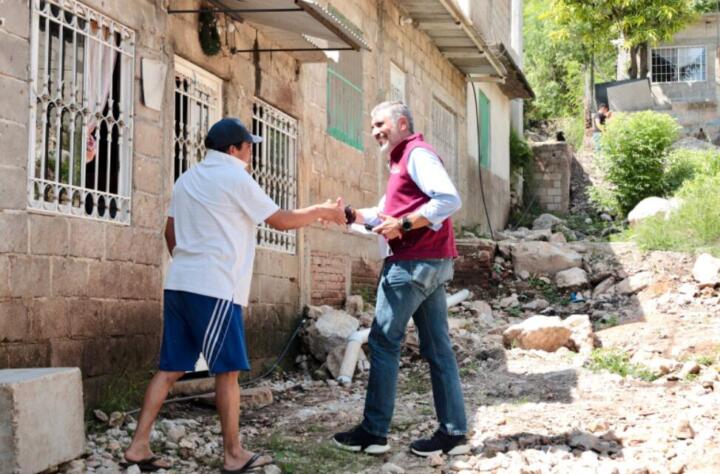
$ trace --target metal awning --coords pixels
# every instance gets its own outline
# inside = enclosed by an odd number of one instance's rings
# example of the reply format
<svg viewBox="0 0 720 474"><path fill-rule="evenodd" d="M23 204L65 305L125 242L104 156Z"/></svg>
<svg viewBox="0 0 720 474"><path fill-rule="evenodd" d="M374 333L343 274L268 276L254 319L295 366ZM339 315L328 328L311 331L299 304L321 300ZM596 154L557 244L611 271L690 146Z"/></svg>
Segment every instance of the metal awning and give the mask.
<svg viewBox="0 0 720 474"><path fill-rule="evenodd" d="M398 5L404 10L418 28L427 34L446 58L461 71L469 76L472 81L487 81L500 82L507 76L507 71L501 62L490 50L482 35L472 23L459 8L453 0L397 0Z"/></svg>
<svg viewBox="0 0 720 474"><path fill-rule="evenodd" d="M504 44L490 45L490 49L493 53L501 62L507 71L507 75L504 82L498 84L498 86L509 99L531 99L535 97L534 93L522 70L515 60L511 52L506 48Z"/></svg>
<svg viewBox="0 0 720 474"><path fill-rule="evenodd" d="M250 23L259 30L272 42L273 46L260 44L258 49L238 50L234 52L263 52L278 51L291 52L301 62L326 62L328 58L324 51L352 50L356 51L371 50L362 37L326 8L311 0L210 0L211 7L210 11L227 14L236 20ZM172 3L167 13L198 13L209 9L173 9Z"/></svg>

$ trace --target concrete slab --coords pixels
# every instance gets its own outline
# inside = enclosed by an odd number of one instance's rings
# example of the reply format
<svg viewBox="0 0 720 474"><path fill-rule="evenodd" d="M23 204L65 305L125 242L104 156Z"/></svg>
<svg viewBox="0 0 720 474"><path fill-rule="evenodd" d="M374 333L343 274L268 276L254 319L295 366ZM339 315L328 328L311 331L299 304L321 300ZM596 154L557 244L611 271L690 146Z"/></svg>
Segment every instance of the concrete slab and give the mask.
<svg viewBox="0 0 720 474"><path fill-rule="evenodd" d="M81 371L77 368L38 368L34 369L12 369L0 370L0 473L36 473L47 469L52 466L71 460L83 454L85 442L83 402Z"/></svg>

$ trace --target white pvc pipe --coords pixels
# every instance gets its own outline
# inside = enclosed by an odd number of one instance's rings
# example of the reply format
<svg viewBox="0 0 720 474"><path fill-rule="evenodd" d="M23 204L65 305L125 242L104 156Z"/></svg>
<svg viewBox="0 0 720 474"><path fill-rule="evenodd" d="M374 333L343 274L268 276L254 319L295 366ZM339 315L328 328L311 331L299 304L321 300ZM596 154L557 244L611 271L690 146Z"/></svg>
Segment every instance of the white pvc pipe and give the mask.
<svg viewBox="0 0 720 474"><path fill-rule="evenodd" d="M370 328L358 331L357 331L348 338L348 342L338 375L337 380L341 385L349 385L352 381L360 353L362 345L368 342L370 332Z"/></svg>
<svg viewBox="0 0 720 474"><path fill-rule="evenodd" d="M467 299L470 295L470 291L468 289L464 289L454 294L449 296L448 295L446 301L448 309L449 308L456 305Z"/></svg>

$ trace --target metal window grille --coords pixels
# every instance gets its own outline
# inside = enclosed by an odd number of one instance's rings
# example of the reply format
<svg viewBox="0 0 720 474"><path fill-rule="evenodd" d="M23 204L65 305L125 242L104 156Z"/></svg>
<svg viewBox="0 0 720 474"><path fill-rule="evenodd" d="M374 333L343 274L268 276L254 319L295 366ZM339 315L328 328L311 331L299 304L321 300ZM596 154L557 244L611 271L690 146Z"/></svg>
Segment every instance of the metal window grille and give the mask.
<svg viewBox="0 0 720 474"><path fill-rule="evenodd" d="M390 72L390 83L389 100L406 102L406 92L405 94L406 79L405 72L393 63L391 63Z"/></svg>
<svg viewBox="0 0 720 474"><path fill-rule="evenodd" d="M339 60L336 64L328 63L327 104L327 110L328 132L331 136L360 150L363 150L363 101L362 78L362 58L361 53L355 52L340 51Z"/></svg>
<svg viewBox="0 0 720 474"><path fill-rule="evenodd" d="M431 116L432 134L431 143L443 161L449 175L454 179L456 178L457 162L457 136L456 115L437 99L433 99Z"/></svg>
<svg viewBox="0 0 720 474"><path fill-rule="evenodd" d="M668 48L653 48L651 55L651 64L652 82L657 83L686 82L701 82L706 80L706 74L707 70L706 61L706 52L705 47L672 47Z"/></svg>
<svg viewBox="0 0 720 474"><path fill-rule="evenodd" d="M130 222L132 170L134 31L74 0L32 0L31 47L31 123L36 124L30 128L28 166L28 204L31 209L126 224Z"/></svg>
<svg viewBox="0 0 720 474"><path fill-rule="evenodd" d="M175 61L175 112L173 141L174 147L174 179L177 180L179 176L192 166L202 160L206 152L204 141L210 126L220 118L220 113L222 85L221 79L176 56Z"/></svg>
<svg viewBox="0 0 720 474"><path fill-rule="evenodd" d="M252 175L269 197L283 209L294 209L297 204L297 120L257 98L253 104L252 133L264 137L264 142L253 145L252 168ZM281 231L271 228L263 222L257 229L257 243L259 247L295 254L296 250L296 230Z"/></svg>

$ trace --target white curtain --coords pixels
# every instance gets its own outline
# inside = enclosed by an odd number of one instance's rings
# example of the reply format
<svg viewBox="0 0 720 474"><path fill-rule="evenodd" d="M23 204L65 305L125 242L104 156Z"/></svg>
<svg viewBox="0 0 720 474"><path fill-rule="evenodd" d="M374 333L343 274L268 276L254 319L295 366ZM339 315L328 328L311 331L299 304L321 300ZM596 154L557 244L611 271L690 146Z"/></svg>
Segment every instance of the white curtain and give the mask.
<svg viewBox="0 0 720 474"><path fill-rule="evenodd" d="M107 103L112 83L114 69L117 56L117 52L94 38L88 38L86 56L86 70L88 81L87 97L90 110L87 126L87 138L86 163L93 161L98 151L98 141L94 136L98 123L96 113L102 113ZM92 26L96 34L104 35L106 41L114 41L106 27L102 32L97 33L98 26Z"/></svg>

